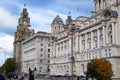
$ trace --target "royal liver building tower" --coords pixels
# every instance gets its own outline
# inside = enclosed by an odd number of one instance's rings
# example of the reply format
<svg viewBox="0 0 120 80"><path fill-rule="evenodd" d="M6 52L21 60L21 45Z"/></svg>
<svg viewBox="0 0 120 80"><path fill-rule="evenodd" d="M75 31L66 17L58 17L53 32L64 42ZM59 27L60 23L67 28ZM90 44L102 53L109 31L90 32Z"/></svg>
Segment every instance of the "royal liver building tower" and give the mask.
<svg viewBox="0 0 120 80"><path fill-rule="evenodd" d="M58 16L54 19L51 25L51 37L52 35L51 42L51 47L50 74L53 75L85 75L87 63L92 60L95 59L104 58L110 61L112 65L113 75L112 79L116 79L120 80L120 0L94 0L95 10L91 12L91 16L90 17L78 16L79 17L75 20L72 20L70 15L68 17L65 24L63 23L62 19Z"/></svg>
<svg viewBox="0 0 120 80"><path fill-rule="evenodd" d="M14 37L15 35L14 42L14 57L17 64L16 67L18 68L15 70L20 71L21 71L22 63L21 65L22 51L22 41L25 40L25 39L33 34L34 34L34 30L32 29L31 28L30 21L30 17L29 19L28 13L26 8L23 8L23 10L21 14L21 17L20 17L18 22L17 31L16 30Z"/></svg>

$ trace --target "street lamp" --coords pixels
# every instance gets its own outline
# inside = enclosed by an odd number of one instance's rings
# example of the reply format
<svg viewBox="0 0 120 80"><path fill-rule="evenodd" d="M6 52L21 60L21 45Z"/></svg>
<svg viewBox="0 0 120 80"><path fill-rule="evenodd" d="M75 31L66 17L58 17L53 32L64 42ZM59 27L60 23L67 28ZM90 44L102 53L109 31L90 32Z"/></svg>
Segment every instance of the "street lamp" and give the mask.
<svg viewBox="0 0 120 80"><path fill-rule="evenodd" d="M0 50L1 48L4 52L5 53L4 58L4 63L5 65L6 57L6 50L4 48L0 47ZM4 66L4 73L6 69L5 70L6 66Z"/></svg>
<svg viewBox="0 0 120 80"><path fill-rule="evenodd" d="M74 25L76 24L73 24L69 26L69 31L68 32L71 36L71 70L72 80L73 80L74 72L73 66L75 61L73 54L73 36L75 31L79 30L79 28Z"/></svg>

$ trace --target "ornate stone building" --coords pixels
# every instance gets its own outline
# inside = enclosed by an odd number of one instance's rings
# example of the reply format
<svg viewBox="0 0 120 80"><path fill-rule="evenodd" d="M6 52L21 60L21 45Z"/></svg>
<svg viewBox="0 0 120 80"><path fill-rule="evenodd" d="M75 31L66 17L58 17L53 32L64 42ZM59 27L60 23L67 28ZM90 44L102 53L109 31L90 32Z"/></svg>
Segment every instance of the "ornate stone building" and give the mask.
<svg viewBox="0 0 120 80"><path fill-rule="evenodd" d="M18 22L17 31L16 30L14 37L15 35L14 44L14 57L17 64L17 71L21 71L22 63L21 64L22 59L21 61L22 57L22 54L21 56L22 52L22 41L26 39L28 37L34 34L34 30L32 29L31 28L30 21L30 17L28 15L27 9L25 8L23 8L23 10L21 14L21 17L20 17Z"/></svg>
<svg viewBox="0 0 120 80"><path fill-rule="evenodd" d="M50 56L50 33L44 32L38 31L40 32L38 32L26 39L27 40L22 41L22 72L27 73L29 73L29 69L30 67L32 71L33 70L36 69L36 73L41 74L48 74L49 70Z"/></svg>
<svg viewBox="0 0 120 80"><path fill-rule="evenodd" d="M50 68L50 74L53 75L85 75L87 63L93 59L100 58L104 58L110 61L112 65L113 73L113 79L120 79L120 53L119 55L120 49L120 5L120 0L94 0L95 10L91 12L91 16L89 17L79 16L76 20L72 20L70 16L68 16L68 17L65 24L63 23L62 19L58 16L54 19L51 25L51 36L52 34L51 43L51 49ZM77 30L71 29L71 25L72 27L73 25L79 27L79 30Z"/></svg>

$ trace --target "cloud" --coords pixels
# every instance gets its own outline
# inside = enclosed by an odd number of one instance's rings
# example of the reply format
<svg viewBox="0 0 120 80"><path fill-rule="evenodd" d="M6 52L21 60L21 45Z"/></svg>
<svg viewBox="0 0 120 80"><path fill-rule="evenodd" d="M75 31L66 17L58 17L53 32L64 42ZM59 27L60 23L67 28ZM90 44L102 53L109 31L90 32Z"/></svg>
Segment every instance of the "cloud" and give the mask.
<svg viewBox="0 0 120 80"><path fill-rule="evenodd" d="M6 58L14 57L13 56L13 45L14 37L13 36L0 33L0 47L3 49L0 49L0 66L4 63L5 55L6 52Z"/></svg>
<svg viewBox="0 0 120 80"><path fill-rule="evenodd" d="M62 19L65 19L66 17L66 15L62 14L59 13L48 9L36 8L38 9L34 8L29 8L31 9L28 9L30 16L29 14L31 21L31 25L34 25L31 27L35 29L35 31L45 31L50 32L51 29L50 28L52 21L56 16L56 15L60 15Z"/></svg>
<svg viewBox="0 0 120 80"><path fill-rule="evenodd" d="M11 55L12 57L13 53L13 45L14 37L9 35L3 34L4 35L0 35L0 48L1 46L4 50L5 52L6 50L6 53L9 57Z"/></svg>
<svg viewBox="0 0 120 80"><path fill-rule="evenodd" d="M15 27L17 26L17 17L13 15L8 11L4 8L2 7L0 7L0 32L11 34L13 33L11 33L14 29L15 31Z"/></svg>

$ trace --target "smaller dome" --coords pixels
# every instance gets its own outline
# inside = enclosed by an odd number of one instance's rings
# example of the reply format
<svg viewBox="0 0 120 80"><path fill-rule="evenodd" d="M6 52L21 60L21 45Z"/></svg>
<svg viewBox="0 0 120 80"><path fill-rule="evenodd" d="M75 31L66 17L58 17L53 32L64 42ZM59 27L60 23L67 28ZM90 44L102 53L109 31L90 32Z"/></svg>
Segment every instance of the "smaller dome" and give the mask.
<svg viewBox="0 0 120 80"><path fill-rule="evenodd" d="M54 19L53 22L63 22L61 18L60 18L58 14Z"/></svg>

